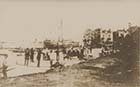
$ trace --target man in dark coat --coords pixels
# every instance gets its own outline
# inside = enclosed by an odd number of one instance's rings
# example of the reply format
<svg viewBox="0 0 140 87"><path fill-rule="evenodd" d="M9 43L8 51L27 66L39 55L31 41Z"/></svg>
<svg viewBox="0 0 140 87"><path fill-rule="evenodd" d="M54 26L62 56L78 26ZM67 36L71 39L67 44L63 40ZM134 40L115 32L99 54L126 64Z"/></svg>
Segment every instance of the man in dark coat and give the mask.
<svg viewBox="0 0 140 87"><path fill-rule="evenodd" d="M42 52L41 49L38 49L37 55L37 59L38 63L37 62L37 67L40 67L40 63L41 57Z"/></svg>
<svg viewBox="0 0 140 87"><path fill-rule="evenodd" d="M28 48L26 48L25 51L25 58L24 65L27 65L28 67L29 61L30 53Z"/></svg>
<svg viewBox="0 0 140 87"><path fill-rule="evenodd" d="M34 51L32 47L30 50L30 56L31 62L34 62Z"/></svg>

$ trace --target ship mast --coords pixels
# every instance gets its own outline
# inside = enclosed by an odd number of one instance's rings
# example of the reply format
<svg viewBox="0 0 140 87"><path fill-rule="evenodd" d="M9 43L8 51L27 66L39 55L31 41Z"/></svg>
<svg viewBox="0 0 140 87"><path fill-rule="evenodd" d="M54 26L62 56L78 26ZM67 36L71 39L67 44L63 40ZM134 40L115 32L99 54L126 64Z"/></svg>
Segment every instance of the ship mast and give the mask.
<svg viewBox="0 0 140 87"><path fill-rule="evenodd" d="M60 57L59 59L60 55L59 57L60 49L60 42L62 46L63 44L63 20L61 18L60 23L58 30L58 35L57 48L57 59L56 59L59 63L59 61Z"/></svg>

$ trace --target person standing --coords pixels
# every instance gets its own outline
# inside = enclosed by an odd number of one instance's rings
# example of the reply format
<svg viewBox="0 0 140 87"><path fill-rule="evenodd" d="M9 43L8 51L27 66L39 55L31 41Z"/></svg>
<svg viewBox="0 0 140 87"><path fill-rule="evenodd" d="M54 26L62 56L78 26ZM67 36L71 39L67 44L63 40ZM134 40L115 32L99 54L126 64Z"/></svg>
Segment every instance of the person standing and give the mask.
<svg viewBox="0 0 140 87"><path fill-rule="evenodd" d="M45 48L42 50L43 56L43 60L46 61L47 59L47 53L46 55L47 51L47 48Z"/></svg>
<svg viewBox="0 0 140 87"><path fill-rule="evenodd" d="M56 54L56 61L59 61L59 48L57 48L55 52Z"/></svg>
<svg viewBox="0 0 140 87"><path fill-rule="evenodd" d="M49 54L50 58L50 69L52 67L53 63L53 56L54 58L53 53L51 49Z"/></svg>
<svg viewBox="0 0 140 87"><path fill-rule="evenodd" d="M38 49L37 54L37 67L40 67L40 63L41 57L42 52L41 49Z"/></svg>
<svg viewBox="0 0 140 87"><path fill-rule="evenodd" d="M80 53L82 59L84 56L84 48L85 47L81 48L81 53L80 51L81 55Z"/></svg>
<svg viewBox="0 0 140 87"><path fill-rule="evenodd" d="M7 72L8 66L7 61L8 55L6 54L5 53L4 58L2 64L2 70L3 78L6 79L7 77Z"/></svg>
<svg viewBox="0 0 140 87"><path fill-rule="evenodd" d="M66 49L64 47L62 51L63 55L63 60L65 60L66 56Z"/></svg>
<svg viewBox="0 0 140 87"><path fill-rule="evenodd" d="M30 50L30 58L31 62L34 62L34 49L32 47Z"/></svg>
<svg viewBox="0 0 140 87"><path fill-rule="evenodd" d="M29 63L30 51L29 53L29 48L26 48L25 51L25 58L24 65L27 65L27 67Z"/></svg>
<svg viewBox="0 0 140 87"><path fill-rule="evenodd" d="M49 51L47 47L46 50L46 54L45 52L47 60L50 60Z"/></svg>
<svg viewBox="0 0 140 87"><path fill-rule="evenodd" d="M54 63L55 61L56 63L56 52L55 54L54 50L50 50L49 57L50 55L50 66L51 68Z"/></svg>

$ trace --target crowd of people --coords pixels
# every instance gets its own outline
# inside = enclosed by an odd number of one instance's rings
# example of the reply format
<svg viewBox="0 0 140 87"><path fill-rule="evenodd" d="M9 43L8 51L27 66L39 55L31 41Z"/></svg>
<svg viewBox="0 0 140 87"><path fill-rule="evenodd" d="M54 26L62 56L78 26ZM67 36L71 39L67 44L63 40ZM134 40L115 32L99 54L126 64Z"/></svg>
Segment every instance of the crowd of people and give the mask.
<svg viewBox="0 0 140 87"><path fill-rule="evenodd" d="M27 66L28 66L30 62L34 63L36 57L37 63L37 67L40 67L41 60L46 61L50 61L50 67L51 67L56 63L60 63L60 59L61 60L65 61L66 59L68 60L72 60L72 58L76 58L75 57L79 59L82 59L84 56L84 48L76 47L73 47L69 48L64 48L56 49L40 48L35 48L37 49L30 48L32 49L26 48L25 51L25 58L24 65Z"/></svg>
<svg viewBox="0 0 140 87"><path fill-rule="evenodd" d="M24 61L24 64L25 66L28 66L30 62L34 63L34 55L35 55L35 50L32 48L31 49L27 48L25 49L25 61ZM37 49L37 57L36 57L37 61L39 62L37 63L37 67L40 67L40 59L41 59L42 50L41 49ZM31 61L29 62L29 61Z"/></svg>
<svg viewBox="0 0 140 87"><path fill-rule="evenodd" d="M64 66L64 62L68 60L71 60L75 58L80 59L78 60L84 59L85 55L86 57L87 51L86 53L86 48L82 47L72 47L68 48L62 48L56 49L40 48L26 48L24 51L24 66L28 66L32 63L36 64L36 67L40 67L42 62L40 61L48 61L50 64L50 69L57 67L63 68L62 67ZM7 71L9 70L8 67L7 62L8 54L6 55L7 54L3 55L3 61L4 62L0 63L0 73L2 73L4 78L7 78Z"/></svg>

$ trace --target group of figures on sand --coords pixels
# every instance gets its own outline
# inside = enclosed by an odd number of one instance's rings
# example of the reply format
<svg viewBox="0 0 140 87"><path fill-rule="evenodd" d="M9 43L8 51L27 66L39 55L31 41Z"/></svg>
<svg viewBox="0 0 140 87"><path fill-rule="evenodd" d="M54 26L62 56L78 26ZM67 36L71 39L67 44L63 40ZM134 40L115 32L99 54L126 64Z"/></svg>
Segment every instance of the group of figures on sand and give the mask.
<svg viewBox="0 0 140 87"><path fill-rule="evenodd" d="M52 66L56 63L60 63L59 60L64 59L62 60L69 59L71 60L73 56L77 56L78 59L82 58L84 56L84 52L83 54L84 50L82 49L73 48L65 49L67 48L59 49L47 49L49 48L42 49L40 48L36 49L30 48L32 49L26 48L25 51L25 58L24 65L27 66L28 66L30 62L34 63L35 59L34 61L35 57L37 61L37 67L40 67L41 59L43 59L45 61L50 61L50 66Z"/></svg>

